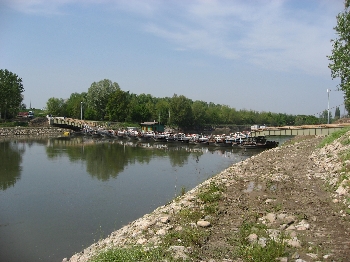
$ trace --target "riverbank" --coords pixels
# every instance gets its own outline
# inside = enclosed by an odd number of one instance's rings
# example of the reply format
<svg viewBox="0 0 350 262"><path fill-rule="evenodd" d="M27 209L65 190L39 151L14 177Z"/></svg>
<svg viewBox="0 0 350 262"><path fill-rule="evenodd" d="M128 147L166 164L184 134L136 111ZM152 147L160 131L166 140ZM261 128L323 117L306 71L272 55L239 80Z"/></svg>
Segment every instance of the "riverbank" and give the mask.
<svg viewBox="0 0 350 262"><path fill-rule="evenodd" d="M0 139L3 138L7 138L31 136L31 137L36 136L57 136L58 134L62 134L67 130L62 128L54 127L2 127L4 128L0 128Z"/></svg>
<svg viewBox="0 0 350 262"><path fill-rule="evenodd" d="M121 254L128 255L129 258L122 261L133 261L129 256L141 250L140 256L136 260L143 261L154 261L174 258L175 261L259 261L277 261L319 261L350 261L350 198L349 191L350 145L349 132L324 147L317 148L323 137L297 137L285 145L264 152L251 158L236 164L176 199L167 205L159 207L153 212L127 225L68 259L62 260L73 262L89 261L100 254L96 261L120 261L109 259Z"/></svg>

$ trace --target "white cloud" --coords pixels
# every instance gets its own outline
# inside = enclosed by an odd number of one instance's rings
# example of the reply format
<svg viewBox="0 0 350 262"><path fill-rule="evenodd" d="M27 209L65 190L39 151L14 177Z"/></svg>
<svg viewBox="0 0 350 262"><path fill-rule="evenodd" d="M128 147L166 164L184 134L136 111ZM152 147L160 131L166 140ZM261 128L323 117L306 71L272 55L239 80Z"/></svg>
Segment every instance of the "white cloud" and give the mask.
<svg viewBox="0 0 350 262"><path fill-rule="evenodd" d="M148 32L174 43L177 48L195 50L228 59L243 59L252 63L268 69L288 71L293 70L300 70L310 74L323 74L327 71L328 76L327 60L326 56L330 54L330 41L335 23L335 6L340 7L339 2L312 2L314 9L303 9L299 8L289 9L294 1L257 1L253 2L233 1L193 1L189 4L180 6L181 10L181 16L164 19L160 22L154 21L145 27Z"/></svg>
<svg viewBox="0 0 350 262"><path fill-rule="evenodd" d="M73 4L84 5L106 5L116 12L123 12L139 16L141 20L140 25L147 33L152 34L173 44L175 50L196 51L213 56L230 60L243 60L270 70L281 70L285 71L300 70L310 74L328 74L327 59L331 49L330 40L333 36L333 30L336 14L342 10L343 5L342 0L330 1L311 1L303 2L291 0L249 1L238 0L234 1L218 0L168 1L154 0L150 1L110 0L4 0L8 5L22 12L44 14L60 14L65 6Z"/></svg>

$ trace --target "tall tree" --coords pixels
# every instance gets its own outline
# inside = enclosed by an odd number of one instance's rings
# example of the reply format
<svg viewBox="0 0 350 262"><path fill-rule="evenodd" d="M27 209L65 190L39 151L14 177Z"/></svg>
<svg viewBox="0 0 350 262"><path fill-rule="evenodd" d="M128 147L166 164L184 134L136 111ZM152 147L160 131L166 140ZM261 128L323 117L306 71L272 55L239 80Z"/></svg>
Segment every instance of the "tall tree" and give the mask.
<svg viewBox="0 0 350 262"><path fill-rule="evenodd" d="M115 121L124 122L128 116L129 110L130 96L129 91L125 92L120 89L119 89L112 93L108 101L107 105L106 112L110 121Z"/></svg>
<svg viewBox="0 0 350 262"><path fill-rule="evenodd" d="M174 94L171 100L170 104L171 124L173 124L181 128L191 127L193 125L192 108L192 100L189 99L182 95L178 96L179 95Z"/></svg>
<svg viewBox="0 0 350 262"><path fill-rule="evenodd" d="M197 100L195 101L194 101L192 105L193 121L193 126L197 128L203 128L207 123L207 116L206 111L208 107L208 105L206 102Z"/></svg>
<svg viewBox="0 0 350 262"><path fill-rule="evenodd" d="M332 79L336 78L340 78L340 83L338 86L339 89L343 91L345 95L344 100L346 108L349 112L350 108L350 29L350 10L349 8L350 4L350 0L345 0L345 10L337 15L337 24L334 28L338 37L338 38L331 40L333 48L332 51L332 55L328 56L328 59L331 61L329 65L331 72Z"/></svg>
<svg viewBox="0 0 350 262"><path fill-rule="evenodd" d="M0 72L0 120L2 115L4 116L4 120L8 116L15 116L19 110L20 107L23 100L22 92L24 92L23 84L22 83L22 79L15 74L11 72L6 69L1 69Z"/></svg>
<svg viewBox="0 0 350 262"><path fill-rule="evenodd" d="M335 116L334 114L335 119L339 119L340 117L340 108L337 106L335 110Z"/></svg>
<svg viewBox="0 0 350 262"><path fill-rule="evenodd" d="M156 103L155 107L156 111L156 115L154 118L158 121L164 124L168 123L169 117L169 103L166 98L160 98Z"/></svg>
<svg viewBox="0 0 350 262"><path fill-rule="evenodd" d="M106 79L105 79L98 82L93 82L88 90L87 97L87 102L88 106L91 110L95 112L95 120L103 120L106 114L107 105L110 95L112 94L120 88L117 82L111 82L113 81Z"/></svg>
<svg viewBox="0 0 350 262"><path fill-rule="evenodd" d="M82 112L85 106L85 102L87 93L84 92L80 94L78 93L72 93L69 98L66 102L66 112L67 116L74 118L79 119L81 118Z"/></svg>
<svg viewBox="0 0 350 262"><path fill-rule="evenodd" d="M321 114L319 118L321 124L327 124L328 122L328 110L324 110ZM329 121L331 124L332 120L332 114L333 113L329 112Z"/></svg>
<svg viewBox="0 0 350 262"><path fill-rule="evenodd" d="M61 98L57 98L51 97L53 98L49 98L46 105L48 113L54 116L64 116L66 115L66 111L65 109L66 105L63 99Z"/></svg>

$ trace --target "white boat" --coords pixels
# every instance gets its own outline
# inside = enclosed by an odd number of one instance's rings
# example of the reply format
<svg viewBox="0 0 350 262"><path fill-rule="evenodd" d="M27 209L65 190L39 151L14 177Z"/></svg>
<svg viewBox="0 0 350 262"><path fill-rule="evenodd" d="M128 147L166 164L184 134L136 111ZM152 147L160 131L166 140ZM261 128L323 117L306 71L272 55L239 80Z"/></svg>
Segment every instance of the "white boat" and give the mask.
<svg viewBox="0 0 350 262"><path fill-rule="evenodd" d="M149 132L139 133L137 138L139 139L137 140L144 141L148 141L153 140L154 135L155 135L153 131L147 131Z"/></svg>

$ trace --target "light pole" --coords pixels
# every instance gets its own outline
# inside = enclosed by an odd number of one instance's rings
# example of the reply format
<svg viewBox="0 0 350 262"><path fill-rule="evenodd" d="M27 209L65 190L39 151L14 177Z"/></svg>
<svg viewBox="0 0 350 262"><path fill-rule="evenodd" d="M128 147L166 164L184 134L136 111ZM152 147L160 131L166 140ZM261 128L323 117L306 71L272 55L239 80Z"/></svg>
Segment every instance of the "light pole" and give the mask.
<svg viewBox="0 0 350 262"><path fill-rule="evenodd" d="M83 117L83 112L82 108L83 102L81 100L81 121Z"/></svg>
<svg viewBox="0 0 350 262"><path fill-rule="evenodd" d="M329 106L329 94L331 90L329 89L327 89L328 99L328 125L330 121L330 112L329 109L330 111Z"/></svg>

